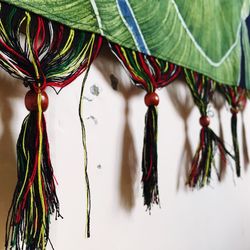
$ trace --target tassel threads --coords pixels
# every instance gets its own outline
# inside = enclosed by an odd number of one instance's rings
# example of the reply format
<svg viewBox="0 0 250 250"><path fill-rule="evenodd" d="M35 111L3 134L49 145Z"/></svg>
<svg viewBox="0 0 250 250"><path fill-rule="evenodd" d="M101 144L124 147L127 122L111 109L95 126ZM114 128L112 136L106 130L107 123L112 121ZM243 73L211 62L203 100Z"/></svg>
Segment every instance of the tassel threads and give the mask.
<svg viewBox="0 0 250 250"><path fill-rule="evenodd" d="M200 124L202 128L200 132L200 144L198 148L192 161L192 166L190 174L188 181L189 186L194 187L195 187L199 180L200 179L199 187L200 186L204 186L205 183L209 181L209 178L211 174L212 150L212 146L211 142L210 131L208 127L210 123L210 121L209 117L205 116L201 116L200 120Z"/></svg>
<svg viewBox="0 0 250 250"><path fill-rule="evenodd" d="M235 87L220 85L219 87L218 85L218 90L222 93L230 106L230 110L232 115L231 118L231 130L233 146L234 149L236 174L239 178L241 174L241 172L240 153L239 148L238 136L237 127L237 116L239 111L243 110L246 104L246 91L243 89L239 87Z"/></svg>
<svg viewBox="0 0 250 250"><path fill-rule="evenodd" d="M56 211L56 217L59 216L59 208L53 181L53 172L50 161L45 119L43 115L43 90L49 86L55 89L57 93L63 88L72 82L82 73L89 68L92 62L96 57L100 49L102 42L102 37L93 33L86 32L71 28L64 25L47 19L35 14L6 3L1 3L0 13L1 17L0 42L0 66L14 77L23 80L24 85L33 89L37 94L31 93L35 97L26 97L30 111L23 124L17 147L18 159L18 182L15 193L13 198L13 202L7 224L6 248L12 247L16 249L44 249L48 239L49 225L48 221L49 215ZM20 211L20 222L15 224L15 218L19 204L24 197ZM30 225L28 225L32 220L35 225L35 232L30 232ZM43 231L42 235L37 235L37 230ZM38 177L41 179L42 186L39 186ZM21 37L21 30L25 31L23 35ZM38 173L38 169L41 169L41 174ZM33 205L30 205L32 196ZM7 16L6 13L12 13Z"/></svg>
<svg viewBox="0 0 250 250"><path fill-rule="evenodd" d="M21 209L21 224L13 224L14 218L8 224L6 244L7 245L20 250L20 243L25 241L26 249L41 249L48 239L48 228L49 224L46 219L54 209L58 214L55 216L59 216L58 204L54 188L53 177L53 172L50 161L48 144L45 120L43 114L43 90L50 85L58 93L66 86L76 79L79 75L89 68L92 62L96 57L100 49L102 42L102 37L93 33L86 32L71 28L9 4L2 2L0 12L1 18L0 41L0 66L14 77L23 80L24 85L35 90L36 94L32 93L36 98L27 97L27 99L31 98L30 114L25 118L20 136L18 150L19 158L24 158L23 162L18 163L18 172L21 171L17 186L13 200L14 205L9 212L15 215L18 204L17 198L27 192L27 200L33 196L35 207L38 204L47 204L45 211L38 210L39 216L45 213L45 219L34 215L35 212L26 201ZM28 226L25 221L34 220L39 220L39 226L36 221L36 226L39 230L44 227L45 233L37 238L33 235L29 235ZM41 203L42 197L39 192L34 192L34 189L38 187L37 178L32 176L30 180L32 174L37 175L38 164L40 164L41 171L42 187L45 203ZM26 214L31 209L33 214L30 218L26 218ZM29 182L28 188L23 182ZM29 152L29 156L34 158L27 158L27 152ZM21 34L21 30L24 31L24 38ZM40 225L42 219L43 227ZM26 173L27 168L27 178L25 178ZM7 16L6 13L12 13ZM33 130L29 127L33 126Z"/></svg>
<svg viewBox="0 0 250 250"><path fill-rule="evenodd" d="M56 218L60 216L59 209L59 204L55 188L53 171L50 159L49 146L47 135L45 119L43 113L48 108L48 98L45 92L39 92L37 93L32 90L28 92L25 98L25 106L29 109L30 113L24 120L17 143L17 151L18 183L16 187L12 203L7 222L6 249L13 247L18 250L25 249L39 249L45 250L49 237L49 232L50 216L56 211Z"/></svg>
<svg viewBox="0 0 250 250"><path fill-rule="evenodd" d="M231 108L231 110L230 110L232 115L231 120L231 129L233 145L234 149L235 157L235 161L236 173L239 178L241 174L240 156L238 140L237 125L237 118L238 110L236 109Z"/></svg>
<svg viewBox="0 0 250 250"><path fill-rule="evenodd" d="M146 94L144 101L148 108L147 112L145 116L145 121L144 140L142 162L142 171L143 175L142 178L143 186L144 206L145 204L150 211L152 204L159 204L158 178L157 161L157 126L158 128L157 121L157 111L156 107L159 103L159 99L158 95L154 92L149 92L151 93Z"/></svg>
<svg viewBox="0 0 250 250"><path fill-rule="evenodd" d="M216 149L219 149L221 159L226 162L226 157L227 155L234 159L234 158L226 148L222 140L209 128L210 120L207 114L207 110L209 102L215 86L214 82L206 77L186 69L184 70L187 84L189 87L193 97L195 103L199 109L201 115L200 122L202 127L200 133L200 142L193 158L189 176L188 181L188 185L191 187L195 187L197 186L202 187L210 182L212 166Z"/></svg>
<svg viewBox="0 0 250 250"><path fill-rule="evenodd" d="M214 133L212 129L209 128L210 120L208 116L202 116L200 119L200 124L202 128L200 132L200 143L193 159L192 162L190 174L188 180L188 186L193 187L199 186L200 188L210 183L211 173L212 167L214 156L217 147L220 153L220 156L225 163L226 161L226 155L227 155L234 159L233 155L228 151L224 145L223 141Z"/></svg>
<svg viewBox="0 0 250 250"><path fill-rule="evenodd" d="M144 203L150 211L152 204L159 204L157 164L157 111L156 107L159 102L158 96L155 92L156 89L161 88L168 85L176 79L181 72L181 67L154 57L119 46L119 45L110 43L111 49L122 64L129 75L132 82L138 87L144 89L147 93L144 100L148 108L145 118L144 141L142 167L143 177L142 176L143 189Z"/></svg>

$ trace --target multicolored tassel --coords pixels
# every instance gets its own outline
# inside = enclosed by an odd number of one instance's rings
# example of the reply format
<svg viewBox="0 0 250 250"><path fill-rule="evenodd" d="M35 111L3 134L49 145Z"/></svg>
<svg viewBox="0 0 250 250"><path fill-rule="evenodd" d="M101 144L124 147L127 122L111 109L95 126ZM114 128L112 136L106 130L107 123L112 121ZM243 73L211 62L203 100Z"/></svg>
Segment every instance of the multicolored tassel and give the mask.
<svg viewBox="0 0 250 250"><path fill-rule="evenodd" d="M147 55L124 48L116 44L110 44L111 49L120 61L129 75L132 81L136 86L144 89L147 93L144 100L148 108L145 118L144 141L142 159L142 177L143 189L144 203L150 211L152 204L159 204L159 199L157 162L157 108L156 108L159 103L159 97L155 91L158 88L164 87L177 78L181 71L181 68L175 65Z"/></svg>
<svg viewBox="0 0 250 250"><path fill-rule="evenodd" d="M47 136L46 124L43 112L48 108L48 97L46 93L39 91L38 93L32 90L26 94L25 101L26 106L30 113L24 120L17 143L18 175L18 183L16 187L11 207L7 224L6 247L16 247L16 249L45 249L46 244L49 233L50 215L56 212L55 218L60 217L59 206L59 202L56 193L53 170L50 158L49 148L49 144Z"/></svg>
<svg viewBox="0 0 250 250"><path fill-rule="evenodd" d="M93 34L72 29L10 5L1 2L0 23L0 66L2 67L13 76L24 81L24 85L30 88L25 98L25 104L30 113L24 120L17 144L18 180L8 218L7 222L6 243L6 249L13 248L19 250L23 249L31 250L40 249L45 250L49 237L49 232L50 216L56 211L55 217L60 216L59 209L59 203L56 195L56 191L52 166L50 159L48 138L47 137L45 117L43 113L46 109L48 105L48 98L44 90L49 86L55 88L58 93L64 87L72 82L78 76L88 68L98 53L102 42L102 37ZM89 231L89 215L87 218L87 231ZM23 38L21 35L21 31L24 27L25 33ZM87 203L91 203L89 194L87 197ZM90 212L90 206L87 205L88 216ZM87 189L89 190L88 182L88 178L86 178Z"/></svg>
<svg viewBox="0 0 250 250"><path fill-rule="evenodd" d="M189 87L196 105L199 109L201 115L200 120L201 129L200 134L200 142L193 159L188 180L188 185L191 187L202 187L210 182L212 166L214 159L214 155L216 151L217 147L221 156L225 162L226 160L226 156L229 156L234 159L233 155L228 151L224 145L223 141L215 134L211 128L209 128L210 120L208 116L208 105L212 94L215 89L215 82L208 78L204 76L190 70L186 69L184 71L186 79L187 84Z"/></svg>
<svg viewBox="0 0 250 250"><path fill-rule="evenodd" d="M241 173L240 153L239 148L238 138L237 127L237 115L239 111L243 109L243 107L246 103L246 94L245 90L239 87L233 87L224 85L220 85L219 84L218 89L223 95L227 101L230 106L230 110L232 115L231 120L231 128L232 138L234 150L235 159L236 171L237 176L240 177Z"/></svg>

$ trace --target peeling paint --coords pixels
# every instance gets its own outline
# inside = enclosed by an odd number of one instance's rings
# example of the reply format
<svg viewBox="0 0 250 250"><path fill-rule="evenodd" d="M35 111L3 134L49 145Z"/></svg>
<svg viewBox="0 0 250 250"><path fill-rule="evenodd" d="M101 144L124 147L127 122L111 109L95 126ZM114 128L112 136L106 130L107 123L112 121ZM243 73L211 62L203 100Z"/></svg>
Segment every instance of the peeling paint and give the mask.
<svg viewBox="0 0 250 250"><path fill-rule="evenodd" d="M91 99L85 96L83 96L83 99L89 102L92 102L94 100L92 99Z"/></svg>
<svg viewBox="0 0 250 250"><path fill-rule="evenodd" d="M96 126L98 124L98 120L92 115L91 114L88 118L87 116L87 120L91 120L95 122L94 123Z"/></svg>
<svg viewBox="0 0 250 250"><path fill-rule="evenodd" d="M94 86L93 84L90 88L90 93L95 96L99 96L99 95L101 91L100 87L94 84Z"/></svg>

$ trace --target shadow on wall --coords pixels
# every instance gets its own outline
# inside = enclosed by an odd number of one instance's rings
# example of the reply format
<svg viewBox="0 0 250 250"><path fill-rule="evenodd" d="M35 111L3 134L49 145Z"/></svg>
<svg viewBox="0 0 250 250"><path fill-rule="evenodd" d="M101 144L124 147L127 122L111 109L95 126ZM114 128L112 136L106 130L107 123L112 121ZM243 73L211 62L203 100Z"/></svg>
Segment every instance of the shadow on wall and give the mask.
<svg viewBox="0 0 250 250"><path fill-rule="evenodd" d="M138 89L133 86L126 88L121 84L119 91L123 97L125 102L125 111L124 109L125 120L123 134L122 156L121 160L120 185L120 191L121 203L126 210L129 211L134 207L135 202L134 189L134 185L137 178L136 177L137 170L136 167L138 162L136 154L134 142L131 130L129 123L129 101L133 96L138 95ZM112 86L114 86L114 82L119 80L113 75L111 75L110 78Z"/></svg>
<svg viewBox="0 0 250 250"><path fill-rule="evenodd" d="M139 95L142 91L134 86L132 86L130 82L123 83L125 82L120 78L120 73L124 70L118 61L115 57L111 52L107 44L106 46L103 46L102 50L99 56L101 60L94 61L97 68L102 74L106 81L105 82L109 83L111 88L116 91L124 100L125 105L124 114L125 119L123 133L123 142L121 155L120 172L119 185L120 201L122 206L125 210L129 212L133 209L135 202L135 197L134 190L138 172L136 168L138 164L132 133L129 124L129 102L134 96ZM103 63L103 58L105 58L105 63Z"/></svg>
<svg viewBox="0 0 250 250"><path fill-rule="evenodd" d="M181 179L183 179L185 183L187 181L188 175L191 163L192 162L193 152L189 136L188 135L188 120L190 116L194 106L193 100L190 92L187 86L186 85L183 81L177 81L172 84L166 88L171 101L177 113L183 121L184 125L184 129L185 139L183 145L183 147L181 153L181 157L179 163L177 178L177 191L179 190L180 186ZM186 185L183 186L186 187Z"/></svg>
<svg viewBox="0 0 250 250"><path fill-rule="evenodd" d="M13 132L11 129L11 125L13 117L13 110L14 108L11 102L13 98L19 98L24 96L24 91L21 84L16 80L7 76L4 72L0 71L0 121L1 125L0 132L1 130L0 139L0 250L4 250L5 236L5 225L7 216L15 186L16 182L16 154L15 145L16 143L13 137Z"/></svg>

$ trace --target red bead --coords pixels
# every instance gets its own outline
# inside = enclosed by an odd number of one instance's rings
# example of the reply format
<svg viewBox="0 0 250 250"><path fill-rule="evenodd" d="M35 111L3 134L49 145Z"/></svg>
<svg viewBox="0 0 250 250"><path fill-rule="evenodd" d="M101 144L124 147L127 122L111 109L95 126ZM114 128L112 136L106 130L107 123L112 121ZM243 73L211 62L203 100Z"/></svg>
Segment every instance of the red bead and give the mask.
<svg viewBox="0 0 250 250"><path fill-rule="evenodd" d="M30 111L37 111L38 109L38 93L32 90L31 90L27 92L25 96L25 104L26 108ZM49 101L48 96L46 93L47 92L42 91L41 94L41 103L42 111L46 111L48 106Z"/></svg>
<svg viewBox="0 0 250 250"><path fill-rule="evenodd" d="M204 116L200 117L200 120L199 121L201 126L204 127L208 127L210 123L210 120L208 116Z"/></svg>
<svg viewBox="0 0 250 250"><path fill-rule="evenodd" d="M154 92L149 92L151 93L147 93L144 99L145 103L147 106L153 106L151 105L156 106L159 104L159 96Z"/></svg>

